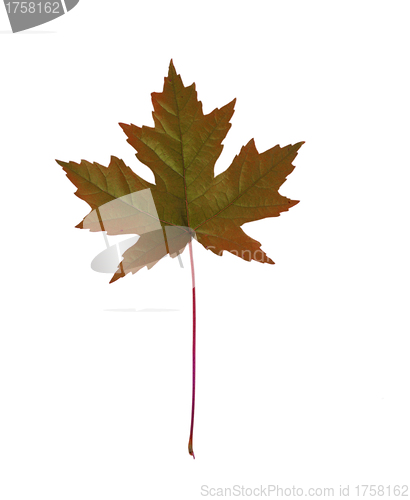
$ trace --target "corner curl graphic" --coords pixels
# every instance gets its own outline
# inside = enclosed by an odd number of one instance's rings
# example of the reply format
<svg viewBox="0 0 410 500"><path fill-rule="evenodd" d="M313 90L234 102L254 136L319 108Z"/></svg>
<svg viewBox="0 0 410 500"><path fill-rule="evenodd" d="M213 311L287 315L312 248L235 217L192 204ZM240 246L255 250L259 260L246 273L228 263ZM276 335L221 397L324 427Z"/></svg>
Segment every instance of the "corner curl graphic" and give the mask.
<svg viewBox="0 0 410 500"><path fill-rule="evenodd" d="M80 0L46 0L24 1L14 1L4 0L6 10L13 33L23 31L43 24L53 20L65 14L76 6Z"/></svg>

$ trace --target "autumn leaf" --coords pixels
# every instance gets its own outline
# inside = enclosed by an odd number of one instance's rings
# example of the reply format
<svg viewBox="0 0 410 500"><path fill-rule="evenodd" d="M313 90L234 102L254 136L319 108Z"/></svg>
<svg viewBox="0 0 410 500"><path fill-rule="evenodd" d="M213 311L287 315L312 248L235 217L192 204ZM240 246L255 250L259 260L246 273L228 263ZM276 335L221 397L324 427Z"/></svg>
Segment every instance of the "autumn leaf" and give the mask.
<svg viewBox="0 0 410 500"><path fill-rule="evenodd" d="M195 89L195 84L185 87L171 60L162 93L152 93L154 127L120 124L139 160L151 169L156 180L153 185L136 174L118 158L112 157L108 167L83 160L79 163L57 161L63 168L71 182L77 187L76 195L89 204L92 210L76 227L97 231L105 231L109 234L136 234L140 236L137 242L124 252L122 260L110 282L114 282L128 273L135 273L143 267L150 268L167 254L175 257L189 244L193 281L194 319L194 379L195 375L195 289L191 239L195 238L198 242L218 256L227 251L247 261L255 260L262 263L275 264L261 248L261 243L248 236L241 227L245 223L279 215L298 203L279 194L278 190L295 167L291 164L304 141L283 147L277 145L262 153L258 153L253 139L248 142L225 171L218 175L214 175L215 164L223 149L222 143L231 126L230 121L234 111L235 99L226 105L205 115ZM192 443L194 392L189 452L193 455Z"/></svg>
<svg viewBox="0 0 410 500"><path fill-rule="evenodd" d="M95 209L109 202L139 190L150 189L152 194L160 223L163 228L171 226L191 229L191 234L195 233L197 241L217 255L227 251L248 261L253 260L270 264L274 263L261 248L261 244L247 235L241 227L244 223L278 215L298 203L279 194L278 190L293 169L292 163L302 142L284 147L276 146L263 153L258 153L253 139L243 148L227 170L215 177L214 172L215 163L222 151L222 142L231 126L229 120L233 116L235 100L207 115L203 114L201 102L197 98L195 84L184 86L171 61L168 75L165 79L163 93L152 93L154 127L120 124L128 138L128 142L136 149L138 159L154 172L155 184L149 183L136 174L119 159L113 156L108 168L96 163L92 164L84 160L79 163L58 161L78 189L75 194ZM130 272L134 273L146 265L156 263L159 259L152 260L149 254L153 251L152 235L144 233L138 241L123 254L122 266L111 279L111 283ZM108 234L140 234L134 227L134 231L125 230L121 232L107 231ZM181 249L176 243L173 254L183 249L190 238L182 238ZM76 227L84 228L82 221ZM90 230L103 230L99 227Z"/></svg>

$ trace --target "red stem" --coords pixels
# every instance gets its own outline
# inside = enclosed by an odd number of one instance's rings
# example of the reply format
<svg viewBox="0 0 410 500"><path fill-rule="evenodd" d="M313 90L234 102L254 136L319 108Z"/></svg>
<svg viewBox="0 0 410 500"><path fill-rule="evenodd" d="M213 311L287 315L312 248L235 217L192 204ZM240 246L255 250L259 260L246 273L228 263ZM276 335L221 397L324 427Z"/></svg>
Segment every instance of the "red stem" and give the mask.
<svg viewBox="0 0 410 500"><path fill-rule="evenodd" d="M189 242L189 247L191 267L193 302L193 337L192 360L192 401L191 422L189 442L188 446L189 454L195 459L193 448L193 436L194 422L195 400L195 389L196 367L196 309L195 286L195 282L194 265L192 245L192 239Z"/></svg>

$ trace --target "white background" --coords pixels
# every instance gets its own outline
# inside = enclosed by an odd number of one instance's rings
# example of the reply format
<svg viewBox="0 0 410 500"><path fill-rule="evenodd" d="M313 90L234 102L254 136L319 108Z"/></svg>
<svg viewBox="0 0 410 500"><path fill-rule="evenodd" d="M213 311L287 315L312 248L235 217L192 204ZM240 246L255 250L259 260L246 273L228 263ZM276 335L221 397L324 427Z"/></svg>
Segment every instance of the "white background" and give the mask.
<svg viewBox="0 0 410 500"><path fill-rule="evenodd" d="M408 2L170 1L80 0L79 6L53 22L19 34L11 34L5 10L0 8L1 79L0 148L2 241L0 365L0 499L5 500L70 500L201 499L201 486L218 487L276 485L283 487L335 487L349 485L352 498L357 484L410 485L409 244L409 15ZM138 162L117 122L152 125L150 93L161 91L171 57L186 86L194 81L206 113L237 98L236 111L216 170L218 174L253 136L259 151L306 140L293 164L297 166L279 192L301 203L280 216L243 226L277 264L272 266L246 262L230 254L219 257L195 243L198 321L197 398L193 461L187 452L191 397L191 290L188 250L183 255L184 269L167 257L149 271L145 269L109 285L110 275L93 272L89 263L104 247L103 235L73 228L90 210L54 159L107 163L114 154L150 181L154 176ZM161 312L137 312L143 309L169 309Z"/></svg>

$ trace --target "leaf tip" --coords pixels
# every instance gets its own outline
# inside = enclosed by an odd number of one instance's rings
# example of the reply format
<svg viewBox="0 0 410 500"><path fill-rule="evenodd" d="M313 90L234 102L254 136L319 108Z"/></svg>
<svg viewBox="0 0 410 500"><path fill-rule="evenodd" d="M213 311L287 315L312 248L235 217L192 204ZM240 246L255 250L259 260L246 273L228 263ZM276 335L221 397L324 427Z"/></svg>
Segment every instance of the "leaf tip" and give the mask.
<svg viewBox="0 0 410 500"><path fill-rule="evenodd" d="M115 273L109 282L109 284L113 283L123 276L125 276L121 273Z"/></svg>
<svg viewBox="0 0 410 500"><path fill-rule="evenodd" d="M250 139L244 148L251 149L257 152L256 146L254 138L253 138L251 139Z"/></svg>
<svg viewBox="0 0 410 500"><path fill-rule="evenodd" d="M126 134L128 132L125 132L131 128L131 124L127 124L120 122L119 125Z"/></svg>
<svg viewBox="0 0 410 500"><path fill-rule="evenodd" d="M234 99L224 106L222 109L225 109L229 111L230 112L230 116L231 118L235 110L236 98L234 98Z"/></svg>
<svg viewBox="0 0 410 500"><path fill-rule="evenodd" d="M171 75L171 73L175 73L176 75L176 71L173 61L172 57L169 64L169 75Z"/></svg>

